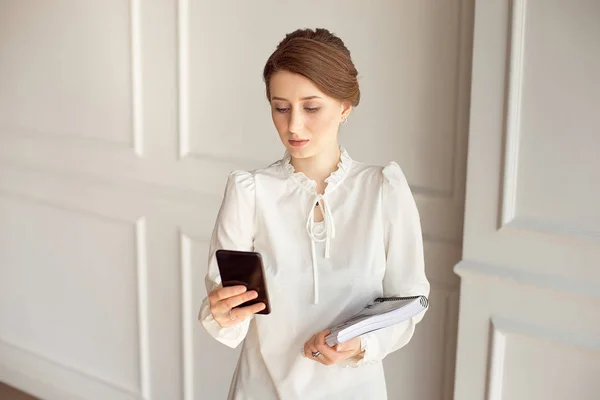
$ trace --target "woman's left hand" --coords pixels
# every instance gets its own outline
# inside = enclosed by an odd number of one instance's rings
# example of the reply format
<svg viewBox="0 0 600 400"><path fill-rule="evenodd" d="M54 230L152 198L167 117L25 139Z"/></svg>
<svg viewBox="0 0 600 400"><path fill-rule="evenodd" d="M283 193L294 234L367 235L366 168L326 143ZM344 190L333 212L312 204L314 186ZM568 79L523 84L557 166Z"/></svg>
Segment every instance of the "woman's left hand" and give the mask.
<svg viewBox="0 0 600 400"><path fill-rule="evenodd" d="M332 347L328 346L325 342L325 337L330 333L330 329L316 334L304 345L304 355L308 358L325 365L332 365L357 356L361 353L361 339L358 337ZM319 354L315 357L313 354Z"/></svg>

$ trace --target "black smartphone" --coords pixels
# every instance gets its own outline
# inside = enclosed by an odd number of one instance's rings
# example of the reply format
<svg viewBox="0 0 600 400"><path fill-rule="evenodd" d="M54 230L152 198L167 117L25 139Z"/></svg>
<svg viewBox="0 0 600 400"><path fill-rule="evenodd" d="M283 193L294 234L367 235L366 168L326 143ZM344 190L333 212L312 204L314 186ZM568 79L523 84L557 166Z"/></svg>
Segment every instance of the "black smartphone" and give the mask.
<svg viewBox="0 0 600 400"><path fill-rule="evenodd" d="M271 311L269 298L266 284L264 268L261 255L257 252L245 251L223 250L216 250L216 258L222 281L223 287L242 285L246 287L248 291L253 290L258 293L258 297L242 304L236 308L249 306L261 302L265 304L265 308L257 314L270 314Z"/></svg>

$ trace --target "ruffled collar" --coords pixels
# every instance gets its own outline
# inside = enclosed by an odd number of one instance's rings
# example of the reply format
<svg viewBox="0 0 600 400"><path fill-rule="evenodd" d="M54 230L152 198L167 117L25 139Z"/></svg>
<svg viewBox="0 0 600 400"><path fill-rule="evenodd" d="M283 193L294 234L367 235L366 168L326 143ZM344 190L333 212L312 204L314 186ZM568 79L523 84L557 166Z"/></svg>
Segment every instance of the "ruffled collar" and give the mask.
<svg viewBox="0 0 600 400"><path fill-rule="evenodd" d="M352 165L352 159L344 147L340 146L340 160L337 165L337 169L333 172L325 180L326 185L325 194L331 191L341 184L348 174ZM298 182L303 187L312 193L314 193L316 189L316 182L308 177L302 172L297 172L291 162L291 154L286 150L280 164L289 176Z"/></svg>

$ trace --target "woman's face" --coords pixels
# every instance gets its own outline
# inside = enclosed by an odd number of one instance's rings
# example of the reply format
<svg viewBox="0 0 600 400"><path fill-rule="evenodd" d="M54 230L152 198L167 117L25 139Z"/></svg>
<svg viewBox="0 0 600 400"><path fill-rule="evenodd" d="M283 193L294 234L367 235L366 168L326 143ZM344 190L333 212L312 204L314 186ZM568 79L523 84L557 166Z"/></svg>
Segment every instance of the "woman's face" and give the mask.
<svg viewBox="0 0 600 400"><path fill-rule="evenodd" d="M324 94L313 82L304 76L286 71L278 71L272 75L270 82L271 106L272 118L283 144L294 158L307 158L315 156L324 151L330 151L338 146L337 136L342 118L350 112L351 106L345 102L341 102Z"/></svg>

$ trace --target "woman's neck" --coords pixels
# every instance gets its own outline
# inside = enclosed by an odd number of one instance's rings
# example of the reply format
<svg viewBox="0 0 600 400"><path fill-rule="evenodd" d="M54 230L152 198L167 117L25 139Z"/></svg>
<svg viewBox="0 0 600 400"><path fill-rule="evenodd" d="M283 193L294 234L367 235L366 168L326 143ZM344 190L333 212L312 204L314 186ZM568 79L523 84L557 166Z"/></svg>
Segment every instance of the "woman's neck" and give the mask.
<svg viewBox="0 0 600 400"><path fill-rule="evenodd" d="M311 157L298 159L292 157L291 162L297 172L301 172L309 178L317 183L317 190L319 193L323 193L325 186L325 179L329 177L333 172L337 170L341 155L339 146L337 145L329 149L325 150Z"/></svg>

